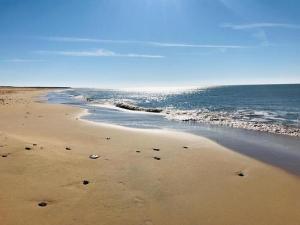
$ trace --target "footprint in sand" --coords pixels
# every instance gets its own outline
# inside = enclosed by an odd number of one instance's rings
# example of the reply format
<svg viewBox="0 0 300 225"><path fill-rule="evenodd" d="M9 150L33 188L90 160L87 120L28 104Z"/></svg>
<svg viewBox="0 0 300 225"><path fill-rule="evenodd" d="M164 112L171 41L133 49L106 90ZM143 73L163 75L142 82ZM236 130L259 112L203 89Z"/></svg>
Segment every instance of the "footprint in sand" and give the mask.
<svg viewBox="0 0 300 225"><path fill-rule="evenodd" d="M135 197L134 199L134 203L139 207L141 207L145 204L145 200L139 197Z"/></svg>
<svg viewBox="0 0 300 225"><path fill-rule="evenodd" d="M153 224L151 220L148 220L144 221L145 222L141 225L153 225Z"/></svg>

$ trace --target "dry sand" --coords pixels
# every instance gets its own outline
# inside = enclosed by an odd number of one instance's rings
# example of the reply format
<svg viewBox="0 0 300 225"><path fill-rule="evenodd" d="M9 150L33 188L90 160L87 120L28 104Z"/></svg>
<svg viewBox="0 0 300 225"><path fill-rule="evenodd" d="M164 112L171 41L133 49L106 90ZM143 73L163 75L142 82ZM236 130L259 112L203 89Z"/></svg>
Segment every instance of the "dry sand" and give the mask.
<svg viewBox="0 0 300 225"><path fill-rule="evenodd" d="M205 138L187 134L163 131L146 131L93 124L77 119L80 109L62 105L52 105L35 101L42 90L19 90L1 89L0 97L0 225L152 225L300 225L300 179L281 170L229 150ZM89 159L90 154L100 155L99 159ZM41 202L48 203L45 207L37 206ZM83 180L90 181L87 185L83 185ZM237 175L240 170L245 176ZM157 147L159 151L152 150ZM153 159L158 156L160 160ZM182 146L188 146L187 150Z"/></svg>

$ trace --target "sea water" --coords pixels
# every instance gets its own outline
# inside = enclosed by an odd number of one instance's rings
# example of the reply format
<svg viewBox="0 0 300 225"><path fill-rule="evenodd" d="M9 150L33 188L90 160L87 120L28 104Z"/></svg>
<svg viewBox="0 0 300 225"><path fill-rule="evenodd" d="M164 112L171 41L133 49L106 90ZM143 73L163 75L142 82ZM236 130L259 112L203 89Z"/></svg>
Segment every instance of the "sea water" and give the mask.
<svg viewBox="0 0 300 225"><path fill-rule="evenodd" d="M68 89L58 92L49 93L47 97L48 102L74 105L88 110L88 114L82 117L84 119L99 122L137 128L154 129L169 129L193 133L207 137L225 146L250 156L300 174L300 84L285 84L283 85L255 85L221 86L204 88L156 89L88 89L84 88Z"/></svg>

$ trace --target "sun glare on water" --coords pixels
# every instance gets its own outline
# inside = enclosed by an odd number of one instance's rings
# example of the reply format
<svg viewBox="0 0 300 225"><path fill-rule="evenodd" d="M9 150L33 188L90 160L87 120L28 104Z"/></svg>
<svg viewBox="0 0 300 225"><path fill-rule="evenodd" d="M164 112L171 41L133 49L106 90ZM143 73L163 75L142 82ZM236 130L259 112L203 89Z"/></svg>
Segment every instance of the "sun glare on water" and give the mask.
<svg viewBox="0 0 300 225"><path fill-rule="evenodd" d="M119 90L126 91L140 92L157 93L176 93L181 92L192 91L196 89L200 89L200 87L198 86L179 86L173 87L163 86L157 87L157 86L155 87L136 87L126 88L122 88Z"/></svg>

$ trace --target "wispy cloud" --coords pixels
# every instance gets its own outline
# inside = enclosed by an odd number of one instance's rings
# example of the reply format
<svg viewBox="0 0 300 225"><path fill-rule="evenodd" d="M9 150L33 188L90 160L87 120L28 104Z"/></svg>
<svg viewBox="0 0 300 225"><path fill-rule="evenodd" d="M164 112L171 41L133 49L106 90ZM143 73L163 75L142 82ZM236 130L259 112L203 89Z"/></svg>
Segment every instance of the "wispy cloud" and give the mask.
<svg viewBox="0 0 300 225"><path fill-rule="evenodd" d="M39 37L39 39L50 41L63 42L79 42L96 43L115 43L124 44L137 43L141 43L138 41L120 40L117 40L101 39L88 38L70 37L64 37L55 36L51 37Z"/></svg>
<svg viewBox="0 0 300 225"><path fill-rule="evenodd" d="M190 48L247 48L250 46L234 45L215 45L199 44L195 44L177 43L171 43L153 42L146 42L148 43L155 46L162 47L173 47Z"/></svg>
<svg viewBox="0 0 300 225"><path fill-rule="evenodd" d="M82 57L120 57L139 58L164 58L164 56L160 55L140 54L133 53L123 54L114 52L109 50L101 49L95 49L97 50L81 51L36 51L36 53L43 54L48 54L65 56Z"/></svg>
<svg viewBox="0 0 300 225"><path fill-rule="evenodd" d="M298 24L279 23L271 23L266 22L262 23L258 23L240 24L229 24L231 23L222 24L221 27L228 28L236 30L257 29L255 28L277 28L294 29L300 29L300 25Z"/></svg>
<svg viewBox="0 0 300 225"><path fill-rule="evenodd" d="M19 58L15 58L13 59L0 59L0 62L4 62L19 63L34 62L42 62L45 60L35 59L27 59Z"/></svg>
<svg viewBox="0 0 300 225"><path fill-rule="evenodd" d="M126 44L132 44L147 45L156 47L175 48L223 48L230 49L249 48L249 46L237 45L212 44L201 44L179 43L172 43L162 42L148 41L126 40L121 40L99 39L85 38L71 37L40 37L40 39L47 40L47 41L66 42L76 42L97 43L105 43Z"/></svg>

